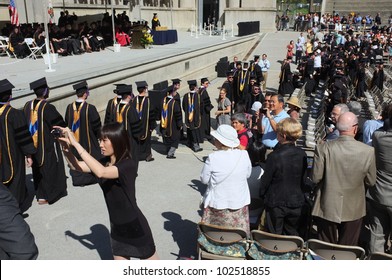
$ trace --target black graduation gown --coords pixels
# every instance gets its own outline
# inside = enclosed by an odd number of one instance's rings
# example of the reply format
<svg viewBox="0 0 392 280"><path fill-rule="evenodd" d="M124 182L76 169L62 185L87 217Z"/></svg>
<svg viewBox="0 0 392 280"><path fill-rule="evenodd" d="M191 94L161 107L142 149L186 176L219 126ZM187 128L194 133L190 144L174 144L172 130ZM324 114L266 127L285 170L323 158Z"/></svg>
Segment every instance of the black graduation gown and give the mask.
<svg viewBox="0 0 392 280"><path fill-rule="evenodd" d="M364 94L367 88L366 87L366 75L365 70L362 66L358 71L357 76L356 94L356 97L359 98L364 97Z"/></svg>
<svg viewBox="0 0 392 280"><path fill-rule="evenodd" d="M151 132L156 128L155 111L148 96L136 96L132 101L132 105L135 109L141 122L141 133L138 140L139 146L139 160L144 160L151 155Z"/></svg>
<svg viewBox="0 0 392 280"><path fill-rule="evenodd" d="M160 131L163 138L163 142L168 150L171 147L178 148L179 143L181 134L181 129L183 124L182 117L182 113L180 103L175 97L172 98L168 96L164 98L162 102L161 111L161 120L163 116L162 108L163 110L163 104L165 101L168 105L167 112L167 123L166 128L162 127L162 120L160 126Z"/></svg>
<svg viewBox="0 0 392 280"><path fill-rule="evenodd" d="M256 96L254 93L248 94L247 98L246 99L246 111L249 113L251 113L251 108L254 102L258 101L262 104L263 104L265 99L262 93L260 91Z"/></svg>
<svg viewBox="0 0 392 280"><path fill-rule="evenodd" d="M116 113L117 105L120 103L121 99L122 98L115 97L111 99L108 102L105 113L104 123L105 125L109 123L116 122Z"/></svg>
<svg viewBox="0 0 392 280"><path fill-rule="evenodd" d="M116 106L120 107L118 109L119 112L123 111L122 112L123 123L124 127L127 132L130 139L131 151L131 155L134 160L138 162L139 156L139 138L142 133L142 123L134 106L132 107L130 103L126 104L120 103ZM123 106L125 106L124 110L122 111Z"/></svg>
<svg viewBox="0 0 392 280"><path fill-rule="evenodd" d="M87 103L88 102L76 102L76 101L68 105L65 116L65 120L68 126L72 131L72 127L74 120L74 104L76 105L76 109L80 111L80 119L79 138L79 142L84 149L91 155L98 160L102 157L100 148L98 140L101 127L101 122L100 117L95 106ZM72 178L73 185L76 186L90 185L98 182L96 178L93 174L81 172L74 170L70 170L70 174ZM72 150L75 156L81 161L79 154L73 148Z"/></svg>
<svg viewBox="0 0 392 280"><path fill-rule="evenodd" d="M9 105L3 105L0 109L0 147L1 151L0 166L0 171L2 183L9 188L12 194L16 199L20 207L27 197L25 156L29 155L33 155L36 151L27 125L27 121L23 112L14 108Z"/></svg>
<svg viewBox="0 0 392 280"><path fill-rule="evenodd" d="M201 127L201 131L203 138L206 137L210 137L211 125L211 118L210 114L211 110L215 107L211 104L211 101L208 92L206 88L201 87L199 90L201 106L201 111L200 109L202 122Z"/></svg>
<svg viewBox="0 0 392 280"><path fill-rule="evenodd" d="M239 102L240 101L245 101L245 98L248 93L249 89L250 72L246 70L240 70L242 71L237 71L234 76L234 85L233 96L234 102L235 104Z"/></svg>
<svg viewBox="0 0 392 280"><path fill-rule="evenodd" d="M279 83L279 91L278 89L279 94L283 95L283 96L287 95L292 96L290 95L294 92L294 88L292 80L292 73L290 69L290 65L287 63L285 63L282 67Z"/></svg>
<svg viewBox="0 0 392 280"><path fill-rule="evenodd" d="M188 144L191 148L193 143L202 143L203 139L200 131L201 129L201 125L202 121L201 116L201 110L202 110L201 106L200 95L196 92L189 92L184 95L182 103L182 107L185 114L184 121L185 125L187 129L187 136ZM193 99L194 110L192 111L194 112L192 121L189 120L190 113L189 112L190 99Z"/></svg>
<svg viewBox="0 0 392 280"><path fill-rule="evenodd" d="M257 82L260 83L264 80L262 73L261 66L256 63L252 63L252 64L250 68L250 75L256 77Z"/></svg>
<svg viewBox="0 0 392 280"><path fill-rule="evenodd" d="M43 100L38 108L38 140L37 151L33 158L33 176L37 199L46 199L51 205L61 198L67 195L67 188L64 164L62 152L59 144L57 140L55 140L51 132L54 126L66 127L66 124L61 116L54 106ZM31 109L31 105L33 102L34 106L40 101L36 99L26 103L24 107L24 113L29 123L30 121Z"/></svg>

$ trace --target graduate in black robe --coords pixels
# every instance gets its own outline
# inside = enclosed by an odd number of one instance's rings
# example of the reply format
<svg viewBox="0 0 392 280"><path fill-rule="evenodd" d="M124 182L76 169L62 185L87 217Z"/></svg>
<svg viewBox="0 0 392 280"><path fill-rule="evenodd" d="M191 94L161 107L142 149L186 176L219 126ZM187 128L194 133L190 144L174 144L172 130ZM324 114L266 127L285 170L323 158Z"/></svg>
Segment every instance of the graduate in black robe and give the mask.
<svg viewBox="0 0 392 280"><path fill-rule="evenodd" d="M202 124L201 111L202 110L201 105L200 96L198 92L197 85L197 80L191 80L187 81L190 91L184 95L182 103L182 107L185 114L184 121L185 125L187 129L187 139L188 145L194 152L198 152L203 150L199 144L202 143L201 124Z"/></svg>
<svg viewBox="0 0 392 280"><path fill-rule="evenodd" d="M258 64L260 57L260 55L254 55L254 59L253 62L252 60L249 68L250 74L250 75L256 77L256 82L260 84L264 79L263 77L261 68L259 64Z"/></svg>
<svg viewBox="0 0 392 280"><path fill-rule="evenodd" d="M240 67L239 67L234 76L234 105L240 101L245 102L245 99L249 91L250 73L248 70L249 63L247 62L242 63L244 64L242 68Z"/></svg>
<svg viewBox="0 0 392 280"><path fill-rule="evenodd" d="M117 104L116 113L116 122L122 123L129 136L131 148L131 155L134 160L138 163L139 155L139 138L142 133L142 123L136 110L134 106L132 106L132 100L133 96L132 89L132 85L125 85L118 88L118 94L122 96L121 102Z"/></svg>
<svg viewBox="0 0 392 280"><path fill-rule="evenodd" d="M264 104L264 100L265 100L264 96L261 92L260 84L256 82L255 82L252 87L252 89L251 93L247 96L245 105L246 107L246 112L248 113L252 113L252 112L251 108L254 102L258 101L262 104Z"/></svg>
<svg viewBox="0 0 392 280"><path fill-rule="evenodd" d="M180 111L182 112L181 103L181 96L178 92L178 91L180 88L181 84L181 80L177 78L173 79L172 80L173 91L176 93L173 93L173 97L177 100L180 107ZM184 130L183 127L180 131L180 140L186 140L186 138L184 134Z"/></svg>
<svg viewBox="0 0 392 280"><path fill-rule="evenodd" d="M136 109L139 118L141 122L142 130L138 140L139 146L139 160L145 160L148 162L155 160L152 155L151 142L151 133L157 126L156 122L155 111L148 96L148 85L145 81L136 82L138 94L132 101L132 106Z"/></svg>
<svg viewBox="0 0 392 280"><path fill-rule="evenodd" d="M67 188L64 164L62 153L58 142L52 133L53 126L58 126L65 127L66 125L62 117L55 107L46 101L49 95L49 89L45 77L34 82L30 83L30 88L36 93L37 98L26 103L24 107L24 112L29 124L29 129L33 139L34 145L37 151L33 158L33 166L32 166L34 185L36 190L36 197L39 204L53 204L61 198L67 195Z"/></svg>
<svg viewBox="0 0 392 280"><path fill-rule="evenodd" d="M211 129L211 116L210 112L214 107L211 103L211 102L207 89L209 85L209 82L207 78L202 78L201 81L201 86L198 91L200 96L201 116L202 122L201 127L201 131L202 139L205 138L210 141L212 138L210 133Z"/></svg>
<svg viewBox="0 0 392 280"><path fill-rule="evenodd" d="M357 74L357 81L355 94L356 98L361 98L365 97L365 91L367 90L366 81L366 80L365 61L364 60L360 61L359 68Z"/></svg>
<svg viewBox="0 0 392 280"><path fill-rule="evenodd" d="M180 140L183 123L182 118L182 114L180 102L176 97L177 93L175 90L174 85L173 85L168 88L168 94L163 100L161 105L160 124L160 131L163 138L163 142L166 147L166 153L168 159L175 159L175 152L178 146Z"/></svg>
<svg viewBox="0 0 392 280"><path fill-rule="evenodd" d="M11 192L18 203L19 207L21 207L27 196L26 177L26 166L25 159L30 168L32 164L32 156L36 151L27 125L27 121L22 111L15 109L9 104L12 97L12 88L15 88L7 79L0 81L0 177L2 182Z"/></svg>
<svg viewBox="0 0 392 280"><path fill-rule="evenodd" d="M291 58L292 57L288 57L283 63L281 69L280 77L279 78L279 86L278 93L284 96L288 96L291 97L291 95L294 91L293 79L292 81L293 76L290 68Z"/></svg>
<svg viewBox="0 0 392 280"><path fill-rule="evenodd" d="M116 94L116 96L108 101L107 106L105 111L104 124L113 123L111 122L116 122L116 113L117 105L121 102L122 98L122 96L118 94L118 88L125 85L126 84L115 84L116 88L112 92Z"/></svg>
<svg viewBox="0 0 392 280"><path fill-rule="evenodd" d="M86 80L74 85L73 87L76 92L77 100L67 106L65 117L65 121L67 125L75 135L78 141L85 150L96 159L99 160L102 158L101 151L98 140L101 127L101 122L100 117L95 106L87 103L86 101L90 94ZM94 184L98 182L96 176L90 173L85 173L74 170L70 170L70 173L72 180L74 186L82 186ZM77 152L73 150L74 155L80 160L81 159Z"/></svg>

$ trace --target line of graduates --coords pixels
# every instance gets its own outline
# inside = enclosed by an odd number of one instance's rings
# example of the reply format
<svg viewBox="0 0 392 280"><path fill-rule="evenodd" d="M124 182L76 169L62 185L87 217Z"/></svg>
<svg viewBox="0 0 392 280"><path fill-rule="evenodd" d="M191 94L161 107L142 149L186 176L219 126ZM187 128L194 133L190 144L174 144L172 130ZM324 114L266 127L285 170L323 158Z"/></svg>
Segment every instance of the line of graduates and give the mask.
<svg viewBox="0 0 392 280"><path fill-rule="evenodd" d="M4 185L8 188L16 199L23 213L27 197L26 176L26 165L32 169L35 192L38 204L52 204L67 195L67 185L63 158L59 143L53 129L54 126L69 127L79 142L92 156L98 160L102 159L101 151L99 145L101 122L99 114L95 106L87 102L90 92L87 82L83 81L73 85L76 95L76 100L67 106L64 119L53 105L48 102L50 90L45 77L30 83L30 89L34 91L36 98L26 103L22 111L12 107L10 103L14 86L7 79L0 81L0 176ZM183 126L182 109L185 114L185 126L187 130L188 145L195 152L201 151L199 144L210 137L210 112L213 108L207 90L209 83L208 78L203 78L199 89L196 80L188 81L190 91L184 96L182 104L178 91L181 80L173 79L172 84L166 91L164 96L153 96L158 99L158 106L152 102L148 94L148 84L144 81L136 82L137 96L133 94L132 85L118 84L113 92L117 95L108 101L104 120L105 124L112 122L122 123L130 137L132 157L138 160L153 161L151 146L151 133L157 126L156 121L160 121L159 130L162 136L168 159L175 159L175 152L183 135ZM73 186L83 186L97 183L97 178L92 174L70 170ZM75 157L79 155L74 151Z"/></svg>
<svg viewBox="0 0 392 280"><path fill-rule="evenodd" d="M264 81L264 80L260 65L258 63L260 57L259 55L255 55L253 60L246 62L237 61L234 63L236 67L229 70L226 74L227 78L222 84L221 89L225 89L226 93L226 97L230 100L232 109L236 112L251 113L252 104L257 101L264 103L264 93L262 91L261 85Z"/></svg>

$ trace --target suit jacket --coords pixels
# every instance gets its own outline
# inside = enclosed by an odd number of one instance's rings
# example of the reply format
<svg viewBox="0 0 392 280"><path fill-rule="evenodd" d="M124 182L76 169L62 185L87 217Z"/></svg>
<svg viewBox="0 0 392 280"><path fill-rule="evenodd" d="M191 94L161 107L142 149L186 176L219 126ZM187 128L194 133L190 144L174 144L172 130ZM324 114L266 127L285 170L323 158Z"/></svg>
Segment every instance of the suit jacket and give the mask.
<svg viewBox="0 0 392 280"><path fill-rule="evenodd" d="M392 159L391 155L392 145L392 128L387 131L383 130L378 130L373 133L372 141L375 151L376 164L377 170L377 174L376 187L368 190L367 197L383 205L387 206L392 207Z"/></svg>
<svg viewBox="0 0 392 280"><path fill-rule="evenodd" d="M316 197L312 215L333 222L338 223L356 220L366 215L365 198L365 187L373 187L376 181L376 169L374 151L373 147L357 141L351 136L342 135L334 141L329 141L317 146L315 151L313 171L311 177L314 183L318 184Z"/></svg>

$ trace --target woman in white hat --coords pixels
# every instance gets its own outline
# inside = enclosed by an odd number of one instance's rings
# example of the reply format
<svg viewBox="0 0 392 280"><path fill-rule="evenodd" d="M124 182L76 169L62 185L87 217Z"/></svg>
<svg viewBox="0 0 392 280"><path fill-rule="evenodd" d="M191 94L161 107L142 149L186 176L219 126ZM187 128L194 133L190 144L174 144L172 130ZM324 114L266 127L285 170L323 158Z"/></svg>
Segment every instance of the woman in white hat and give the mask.
<svg viewBox="0 0 392 280"><path fill-rule="evenodd" d="M287 112L290 116L292 118L298 120L300 116L301 104L300 106L299 101L297 97L291 97L285 102L288 104L288 108L289 108Z"/></svg>
<svg viewBox="0 0 392 280"><path fill-rule="evenodd" d="M210 133L215 139L214 144L218 150L209 155L206 160L200 176L201 182L208 185L204 198L204 210L202 218L202 222L209 224L239 228L244 230L250 235L249 216L248 206L250 203L250 194L247 180L250 176L252 168L250 159L247 151L238 149L239 141L236 130L231 126L222 124L217 130Z"/></svg>

